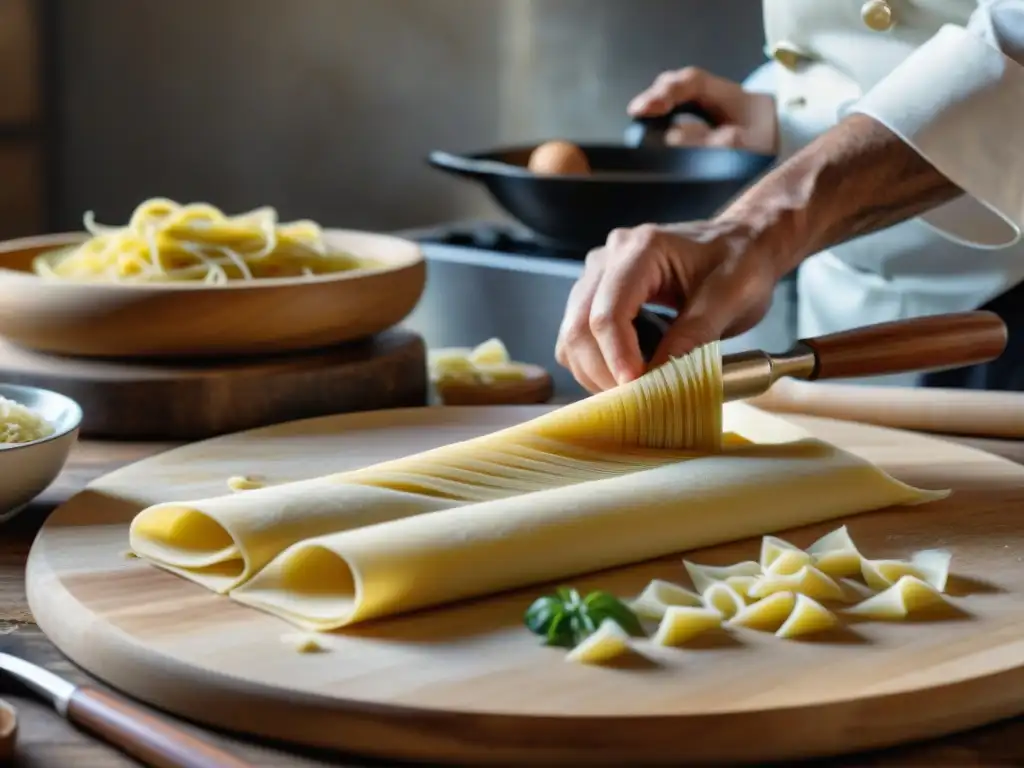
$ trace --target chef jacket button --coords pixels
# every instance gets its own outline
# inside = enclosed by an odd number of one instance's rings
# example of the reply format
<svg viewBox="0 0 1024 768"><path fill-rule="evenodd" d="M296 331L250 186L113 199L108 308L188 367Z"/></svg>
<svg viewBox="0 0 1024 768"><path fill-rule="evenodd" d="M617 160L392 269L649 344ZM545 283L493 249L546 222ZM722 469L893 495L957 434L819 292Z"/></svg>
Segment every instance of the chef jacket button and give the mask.
<svg viewBox="0 0 1024 768"><path fill-rule="evenodd" d="M864 23L869 29L879 32L885 32L892 28L895 24L895 20L892 7L886 0L868 0L861 6L861 16Z"/></svg>
<svg viewBox="0 0 1024 768"><path fill-rule="evenodd" d="M774 45L770 52L772 58L787 69L794 71L808 58L805 54L792 44L785 42L781 42Z"/></svg>

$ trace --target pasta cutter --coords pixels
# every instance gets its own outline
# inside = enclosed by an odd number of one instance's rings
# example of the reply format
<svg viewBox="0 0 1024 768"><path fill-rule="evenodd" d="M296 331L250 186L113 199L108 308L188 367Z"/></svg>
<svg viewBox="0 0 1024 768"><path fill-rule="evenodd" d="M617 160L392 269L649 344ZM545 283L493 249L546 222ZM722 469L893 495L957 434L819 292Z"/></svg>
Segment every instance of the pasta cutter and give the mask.
<svg viewBox="0 0 1024 768"><path fill-rule="evenodd" d="M763 351L747 351L723 356L724 400L729 401L750 398L764 393L780 378L789 377L806 381L865 377L941 370L989 362L1002 354L1007 344L1007 328L1000 316L988 311L971 311L928 316L865 326L841 332L800 340L786 352L774 355ZM670 318L645 308L634 321L644 360L650 362L671 322Z"/></svg>
<svg viewBox="0 0 1024 768"><path fill-rule="evenodd" d="M51 704L58 713L79 728L105 740L145 765L164 768L254 768L252 764L230 755L174 726L168 721L146 713L123 700L86 686L78 686L44 669L16 656L0 652L0 681L16 681ZM0 730L4 721L0 715ZM0 745L3 737L0 731Z"/></svg>

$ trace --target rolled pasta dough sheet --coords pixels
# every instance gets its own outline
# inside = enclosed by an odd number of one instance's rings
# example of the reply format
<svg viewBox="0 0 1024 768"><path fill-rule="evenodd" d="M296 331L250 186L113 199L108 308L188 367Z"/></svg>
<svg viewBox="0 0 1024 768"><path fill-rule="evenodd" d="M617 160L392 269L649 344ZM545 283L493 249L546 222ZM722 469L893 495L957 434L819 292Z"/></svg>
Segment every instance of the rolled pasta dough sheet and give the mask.
<svg viewBox="0 0 1024 768"><path fill-rule="evenodd" d="M305 539L420 514L510 498L627 474L692 458L700 451L718 451L723 445L720 353L715 343L668 364L641 379L497 432L352 471L204 499L162 503L140 511L129 528L132 551L156 565L222 593L239 586L290 545ZM667 412L659 405L661 400L686 396L689 407ZM659 397L645 397L651 381L660 383ZM725 439L725 446L745 443L734 435Z"/></svg>
<svg viewBox="0 0 1024 768"><path fill-rule="evenodd" d="M384 488L344 484L325 477L183 503L178 502L156 505L140 512L130 524L129 539L132 550L156 565L222 594L252 575L294 542L324 534L452 507L461 504L448 499L407 493Z"/></svg>
<svg viewBox="0 0 1024 768"><path fill-rule="evenodd" d="M773 435L795 433L754 411L745 432L768 426L768 444L747 446L616 477L429 513L303 541L292 545L245 584L231 592L232 599L276 615L306 629L328 630L372 619L550 581L894 505L916 504L944 497L947 491L924 491L901 483L864 460L813 437L771 444ZM752 410L743 405L732 409L736 420Z"/></svg>

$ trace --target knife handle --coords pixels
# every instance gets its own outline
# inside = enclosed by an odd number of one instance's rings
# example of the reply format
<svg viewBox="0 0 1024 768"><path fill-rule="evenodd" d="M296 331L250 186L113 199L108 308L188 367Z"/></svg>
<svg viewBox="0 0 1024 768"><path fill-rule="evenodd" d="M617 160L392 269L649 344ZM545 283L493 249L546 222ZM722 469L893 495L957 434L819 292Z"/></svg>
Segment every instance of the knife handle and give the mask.
<svg viewBox="0 0 1024 768"><path fill-rule="evenodd" d="M251 764L233 756L123 701L96 690L87 688L77 688L67 704L67 716L71 722L104 740L152 768L254 768Z"/></svg>
<svg viewBox="0 0 1024 768"><path fill-rule="evenodd" d="M877 324L812 338L799 340L814 351L817 363L812 379L850 378L955 368L991 361L1001 355L1007 344L1007 327L999 316L989 310L936 315Z"/></svg>

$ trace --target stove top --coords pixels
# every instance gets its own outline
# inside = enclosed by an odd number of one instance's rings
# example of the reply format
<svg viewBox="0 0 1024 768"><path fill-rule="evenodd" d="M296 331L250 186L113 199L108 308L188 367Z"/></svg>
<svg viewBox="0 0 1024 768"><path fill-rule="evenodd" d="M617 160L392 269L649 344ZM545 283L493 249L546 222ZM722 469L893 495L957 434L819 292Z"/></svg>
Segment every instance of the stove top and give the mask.
<svg viewBox="0 0 1024 768"><path fill-rule="evenodd" d="M526 273L576 279L582 272L586 253L550 245L539 240L521 225L488 221L467 221L441 224L423 228L402 230L393 234L419 242L428 261L461 264L509 272Z"/></svg>
<svg viewBox="0 0 1024 768"><path fill-rule="evenodd" d="M580 262L585 259L586 252L544 242L525 228L512 223L471 221L447 224L405 233L419 242L465 248L496 253Z"/></svg>

